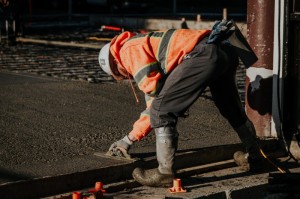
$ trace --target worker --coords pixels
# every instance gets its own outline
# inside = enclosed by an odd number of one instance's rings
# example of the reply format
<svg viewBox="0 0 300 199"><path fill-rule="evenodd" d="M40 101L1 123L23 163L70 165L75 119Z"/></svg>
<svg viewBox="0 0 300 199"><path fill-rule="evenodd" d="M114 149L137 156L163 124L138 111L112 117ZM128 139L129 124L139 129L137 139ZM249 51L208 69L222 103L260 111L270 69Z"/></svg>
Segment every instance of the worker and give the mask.
<svg viewBox="0 0 300 199"><path fill-rule="evenodd" d="M186 19L187 18L183 17L181 19L181 29L189 29L187 24Z"/></svg>
<svg viewBox="0 0 300 199"><path fill-rule="evenodd" d="M179 135L176 129L178 118L183 116L188 109L199 97L207 87L209 87L214 101L220 112L228 121L238 134L247 151L243 156L245 161L242 165L251 170L254 162L261 158L258 147L255 130L247 116L242 106L236 86L235 77L236 68L239 64L238 57L227 40L232 34L231 28L234 21L218 21L211 30L172 29L165 31L150 32L146 34L136 34L126 31L115 37L101 49L98 57L101 68L117 80L128 79L134 79L140 89L145 93L147 106L133 126L133 130L123 138L113 143L109 149L109 154L117 156L130 157L128 152L133 143L148 135L153 128L156 136L156 152L158 164L158 168L147 170L137 167L132 174L134 179L143 185L154 187L171 187L175 175L174 164Z"/></svg>

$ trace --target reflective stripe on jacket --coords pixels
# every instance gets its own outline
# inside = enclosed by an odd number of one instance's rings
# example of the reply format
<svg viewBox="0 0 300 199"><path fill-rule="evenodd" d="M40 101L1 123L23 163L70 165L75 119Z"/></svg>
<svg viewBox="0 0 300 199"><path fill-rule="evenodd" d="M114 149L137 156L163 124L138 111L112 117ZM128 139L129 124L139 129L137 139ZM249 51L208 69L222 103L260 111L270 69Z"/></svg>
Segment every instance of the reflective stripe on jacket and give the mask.
<svg viewBox="0 0 300 199"><path fill-rule="evenodd" d="M159 91L164 82L164 78L168 74L183 61L185 55L192 51L196 44L204 37L210 33L210 30L199 30L181 29L179 30L172 29L165 31L158 31L145 34L134 34L129 32L125 32L116 37L112 40L110 50L114 58L118 61L120 65L126 69L130 75L132 75L138 86L146 95L155 96ZM141 115L139 119L134 123L133 129L130 133L133 135L139 140L148 134L151 130L150 123L149 110L151 105L152 99L147 102L147 108Z"/></svg>

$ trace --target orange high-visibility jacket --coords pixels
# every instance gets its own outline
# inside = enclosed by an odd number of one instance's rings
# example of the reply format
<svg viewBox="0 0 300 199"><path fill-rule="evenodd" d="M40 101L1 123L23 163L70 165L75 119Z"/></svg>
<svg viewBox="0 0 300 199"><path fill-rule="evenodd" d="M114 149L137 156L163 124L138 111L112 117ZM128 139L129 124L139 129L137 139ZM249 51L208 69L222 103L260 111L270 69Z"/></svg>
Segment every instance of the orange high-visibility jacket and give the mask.
<svg viewBox="0 0 300 199"><path fill-rule="evenodd" d="M118 61L120 65L126 69L130 75L132 75L138 86L146 95L146 103L147 107L145 111L142 112L139 119L133 124L133 130L129 133L139 140L146 136L151 130L149 112L153 97L159 90L164 80L164 76L169 73L183 61L184 56L191 52L197 43L204 37L210 33L210 30L201 30L179 29L181 30L169 29L171 30L152 32L145 34L136 34L129 32L124 32L116 37L112 40L110 50L114 58Z"/></svg>

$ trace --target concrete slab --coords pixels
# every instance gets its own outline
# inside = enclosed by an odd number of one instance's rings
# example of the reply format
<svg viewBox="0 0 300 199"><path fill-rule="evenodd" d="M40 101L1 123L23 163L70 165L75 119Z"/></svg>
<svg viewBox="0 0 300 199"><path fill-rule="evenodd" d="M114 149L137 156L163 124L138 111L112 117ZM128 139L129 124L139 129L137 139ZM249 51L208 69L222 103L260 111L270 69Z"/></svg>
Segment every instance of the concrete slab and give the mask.
<svg viewBox="0 0 300 199"><path fill-rule="evenodd" d="M134 168L139 167L153 168L157 166L157 162L155 157L149 157L132 160L128 160L124 158L116 158L108 157L102 153L96 153L96 155L92 155L79 157L68 160L61 161L56 164L42 168L44 164L31 164L30 168L24 167L18 167L5 171L11 175L14 174L17 178L12 182L8 182L0 184L0 193L2 197L18 198L22 197L31 198L52 195L56 193L62 193L67 191L79 189L92 186L95 182L100 181L106 184L114 182L123 181L126 179L132 179L131 174ZM240 149L241 145L228 145L205 148L200 150L188 152L179 152L176 156L177 164L174 166L182 170L177 174L181 176L186 176L194 174L198 171L202 173L207 171L216 170L220 168L231 167L235 165L233 161L223 162L219 164L214 163L233 156L234 151ZM127 181L123 186L118 185L119 188L129 188ZM200 165L207 164L204 166L200 166L190 169L186 169L195 165ZM109 189L112 190L116 190L116 186ZM18 192L20 189L25 191Z"/></svg>
<svg viewBox="0 0 300 199"><path fill-rule="evenodd" d="M269 195L268 190L269 185L268 181L270 172L279 172L275 170L267 170L261 173L253 173L247 172L237 166L211 171L206 171L201 173L199 169L199 174L188 177L182 177L181 179L183 188L188 191L185 193L170 193L167 188L153 188L142 186L122 190L104 195L108 198L121 199L129 198L133 199L138 198L146 199L153 195L154 198L191 199L229 199L259 199L267 197ZM295 173L299 171L299 165L291 160L286 162L287 158L280 158L278 164L282 167L288 168L290 172ZM108 185L103 187L105 188L111 189L111 185ZM194 172L198 169L194 169Z"/></svg>
<svg viewBox="0 0 300 199"><path fill-rule="evenodd" d="M134 198L147 198L153 195L159 198L194 199L198 198L221 199L240 199L257 198L261 198L266 190L268 179L268 173L258 174L254 175L246 172L241 171L238 167L233 167L235 168L230 168L206 173L199 175L194 176L187 178L182 178L182 186L188 191L185 193L171 193L165 188L151 188L143 186L128 190L125 190L116 194L108 194L107 196L115 199Z"/></svg>
<svg viewBox="0 0 300 199"><path fill-rule="evenodd" d="M90 187L97 181L102 180L105 182L112 182L121 179L127 179L131 174L132 169L134 165L127 161L117 160L113 160L109 158L99 157L92 155L90 156L86 156L75 158L71 160L61 161L55 165L47 166L43 164L31 164L31 168L23 167L14 168L10 170L1 169L1 177L4 178L6 177L10 179L9 182L0 183L0 192L1 198L38 198L42 196L51 195L54 193L60 193L84 187ZM15 177L13 182L10 177Z"/></svg>

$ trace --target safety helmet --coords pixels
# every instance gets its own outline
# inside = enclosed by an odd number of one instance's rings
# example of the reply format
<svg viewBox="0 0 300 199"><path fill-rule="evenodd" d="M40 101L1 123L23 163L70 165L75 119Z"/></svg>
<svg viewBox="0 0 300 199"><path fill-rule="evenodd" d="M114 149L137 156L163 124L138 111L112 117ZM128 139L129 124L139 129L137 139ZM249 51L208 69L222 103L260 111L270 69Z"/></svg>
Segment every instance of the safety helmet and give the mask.
<svg viewBox="0 0 300 199"><path fill-rule="evenodd" d="M112 72L110 66L110 59L109 61L110 53L110 43L108 43L102 47L99 53L98 59L100 66L104 72L105 72L110 75L112 75Z"/></svg>

